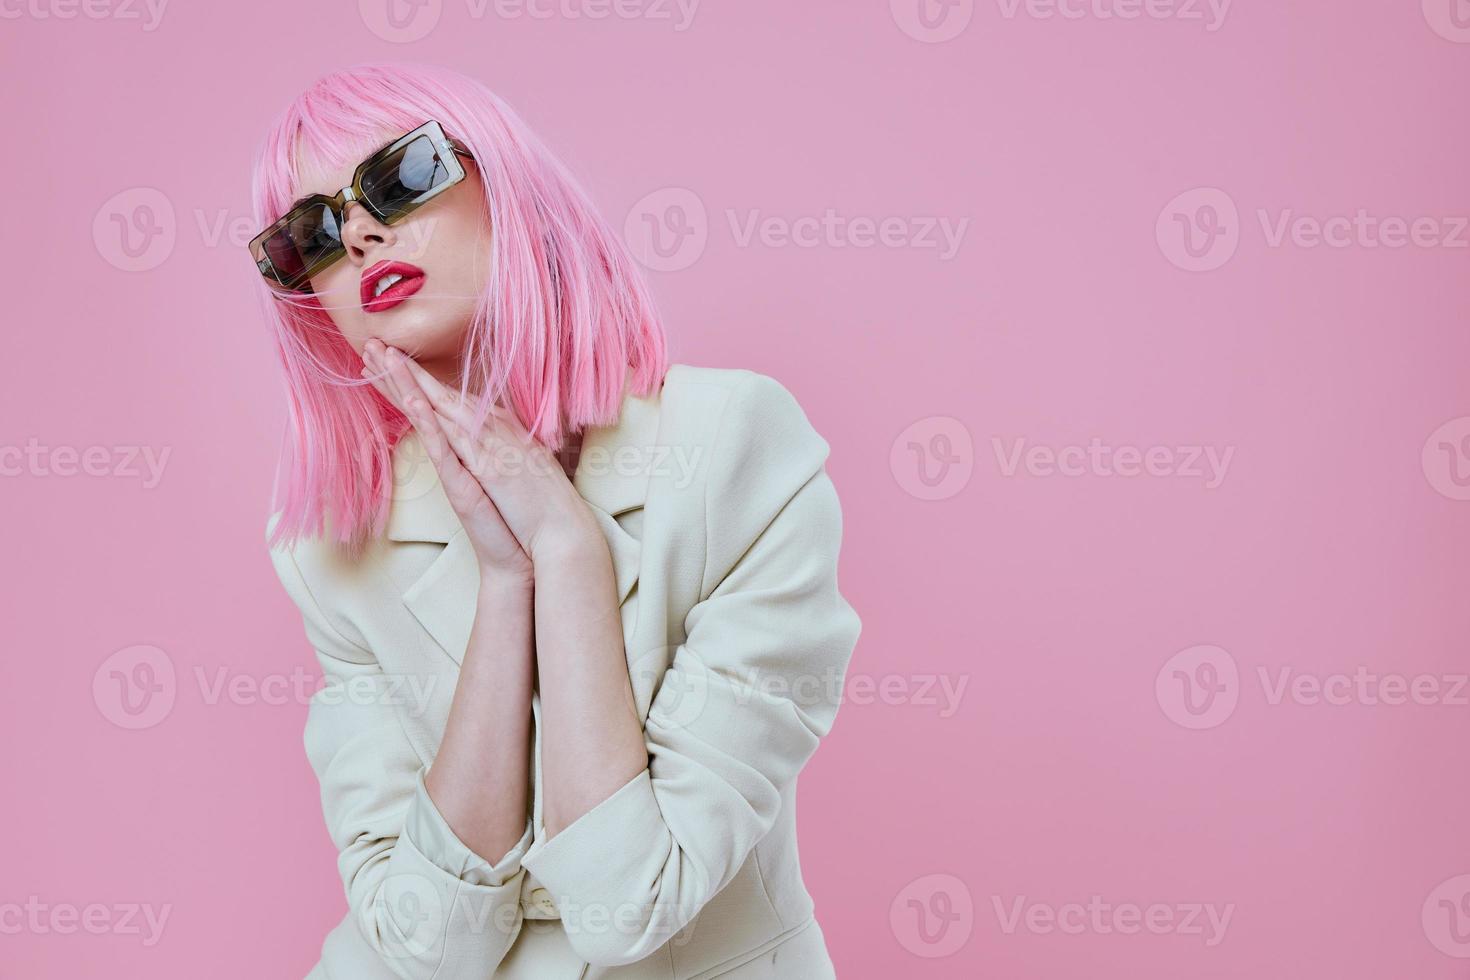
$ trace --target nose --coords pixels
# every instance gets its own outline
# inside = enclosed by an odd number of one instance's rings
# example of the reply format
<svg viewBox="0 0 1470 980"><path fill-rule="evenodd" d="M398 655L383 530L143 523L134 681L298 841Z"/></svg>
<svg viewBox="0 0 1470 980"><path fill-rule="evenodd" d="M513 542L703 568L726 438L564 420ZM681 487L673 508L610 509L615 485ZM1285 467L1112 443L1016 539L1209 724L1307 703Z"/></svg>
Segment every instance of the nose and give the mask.
<svg viewBox="0 0 1470 980"><path fill-rule="evenodd" d="M347 204L344 214L344 222L342 230L342 241L349 259L361 267L373 252L392 245L396 242L396 235L392 228L378 220L371 210L355 201Z"/></svg>

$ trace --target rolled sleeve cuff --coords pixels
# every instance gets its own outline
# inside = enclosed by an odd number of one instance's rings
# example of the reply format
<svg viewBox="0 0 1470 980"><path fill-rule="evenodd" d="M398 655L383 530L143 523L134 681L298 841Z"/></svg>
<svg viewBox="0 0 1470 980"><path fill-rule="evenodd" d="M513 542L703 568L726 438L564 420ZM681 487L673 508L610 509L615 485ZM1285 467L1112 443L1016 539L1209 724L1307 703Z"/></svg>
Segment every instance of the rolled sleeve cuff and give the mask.
<svg viewBox="0 0 1470 980"><path fill-rule="evenodd" d="M519 871L532 839L531 822L528 818L523 836L506 854L493 864L473 851L459 839L435 805L424 784L426 769L420 769L416 779L416 789L405 819L404 834L429 861L446 872L472 885L498 888Z"/></svg>
<svg viewBox="0 0 1470 980"><path fill-rule="evenodd" d="M658 854L657 842L669 834L653 791L650 771L646 768L551 839L537 839L521 858L525 868L556 895L574 896L586 902L613 902L627 890L629 882L640 880L634 869Z"/></svg>

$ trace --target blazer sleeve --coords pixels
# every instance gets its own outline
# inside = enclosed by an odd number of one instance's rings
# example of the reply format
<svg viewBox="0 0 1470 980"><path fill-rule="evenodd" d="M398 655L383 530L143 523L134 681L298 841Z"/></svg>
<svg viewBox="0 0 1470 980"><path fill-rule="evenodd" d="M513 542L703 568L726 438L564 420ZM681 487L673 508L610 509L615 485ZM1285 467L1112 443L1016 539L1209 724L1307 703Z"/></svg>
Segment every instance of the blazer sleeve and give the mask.
<svg viewBox="0 0 1470 980"><path fill-rule="evenodd" d="M838 591L837 566L842 526L838 496L823 466L829 450L789 392L770 377L753 373L728 398L711 451L704 502L707 542L701 597L685 619L686 640L677 649L649 709L645 729L649 766L550 840L535 840L523 859L525 867L556 896L571 946L589 963L610 966L639 961L667 942L729 883L779 815L782 796L834 723L845 671L860 631L860 619Z"/></svg>
<svg viewBox="0 0 1470 980"><path fill-rule="evenodd" d="M423 785L425 770L396 715L417 688L386 675L374 654L336 629L317 603L292 550L277 547L270 552L281 583L301 611L307 635L324 673L324 685L310 700L304 739L308 758L319 780L323 810L330 836L339 852L338 864L350 910L364 939L394 974L407 980L482 980L491 976L521 929L522 857L532 838L530 816L522 839L496 863L486 862L460 841L437 810Z"/></svg>

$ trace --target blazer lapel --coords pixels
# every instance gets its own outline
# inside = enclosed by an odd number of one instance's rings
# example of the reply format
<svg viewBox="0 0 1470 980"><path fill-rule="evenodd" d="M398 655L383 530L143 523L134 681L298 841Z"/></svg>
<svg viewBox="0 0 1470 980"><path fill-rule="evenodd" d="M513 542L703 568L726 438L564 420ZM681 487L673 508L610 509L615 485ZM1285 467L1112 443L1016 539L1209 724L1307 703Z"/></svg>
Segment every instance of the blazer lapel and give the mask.
<svg viewBox="0 0 1470 980"><path fill-rule="evenodd" d="M403 594L403 601L414 617L455 662L461 663L474 621L479 583L478 567L471 545L439 481L435 470L415 431L409 430L395 447L393 456L394 484L386 537L395 542L439 542L445 547ZM642 508L647 494L650 458L657 438L659 403L658 392L644 399L629 394L626 387L618 419L609 426L588 428L584 437L572 483L592 510L610 548L620 604L626 601L637 581L641 553L640 542L615 518Z"/></svg>

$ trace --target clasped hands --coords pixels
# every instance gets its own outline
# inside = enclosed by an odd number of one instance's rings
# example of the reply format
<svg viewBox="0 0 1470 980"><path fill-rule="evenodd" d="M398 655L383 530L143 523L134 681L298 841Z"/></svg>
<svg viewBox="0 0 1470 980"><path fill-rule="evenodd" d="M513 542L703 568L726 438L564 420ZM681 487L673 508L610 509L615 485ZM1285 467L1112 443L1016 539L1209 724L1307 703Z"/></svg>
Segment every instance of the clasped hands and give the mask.
<svg viewBox="0 0 1470 980"><path fill-rule="evenodd" d="M439 480L472 545L482 574L531 580L538 562L572 560L607 552L607 544L588 507L551 451L533 438L510 409L496 403L481 426L475 427L475 406L399 350L372 338L363 348L364 377L409 419L436 469Z"/></svg>

